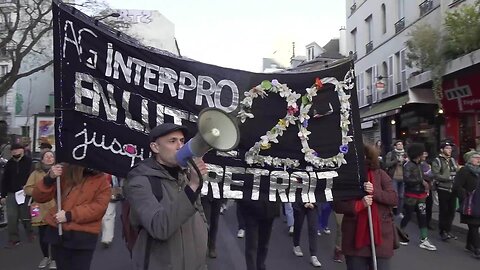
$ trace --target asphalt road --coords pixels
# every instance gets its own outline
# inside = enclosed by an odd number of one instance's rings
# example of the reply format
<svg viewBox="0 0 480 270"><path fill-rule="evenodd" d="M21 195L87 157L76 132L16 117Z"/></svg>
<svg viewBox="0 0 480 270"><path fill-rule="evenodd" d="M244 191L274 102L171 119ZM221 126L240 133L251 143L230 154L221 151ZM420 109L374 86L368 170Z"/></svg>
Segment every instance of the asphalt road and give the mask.
<svg viewBox="0 0 480 270"><path fill-rule="evenodd" d="M431 240L439 250L434 252L421 249L415 244L418 237L418 230L415 223L411 223L407 228L412 240L410 245L397 250L391 261L392 265L391 269L426 270L430 269L441 270L459 269L464 270L479 269L480 261L469 256L464 250L464 235L460 235L460 239L446 243L440 241L436 233L431 233ZM236 237L236 224L235 207L231 207L220 219L220 224L217 247L218 258L209 260L209 270L246 270L243 253L244 240ZM315 269L309 264L308 257L299 258L294 256L292 250L292 239L287 234L287 228L282 218L278 218L274 224L267 263L267 269ZM108 270L131 269L131 263L121 235L121 225L118 220L119 212L117 212L117 223L114 241L113 245L108 249L104 249L99 245L95 253L91 270ZM21 245L12 250L0 248L0 270L30 270L37 269L38 264L42 257L39 246L37 242L31 243L22 242ZM332 235L323 235L318 237L318 257L323 265L321 269L346 269L344 264L337 263L332 260L334 241L334 219L331 218ZM306 226L303 231L301 243L304 253L308 255L308 247L306 231ZM0 247L5 246L7 239L7 233L5 229L0 229Z"/></svg>

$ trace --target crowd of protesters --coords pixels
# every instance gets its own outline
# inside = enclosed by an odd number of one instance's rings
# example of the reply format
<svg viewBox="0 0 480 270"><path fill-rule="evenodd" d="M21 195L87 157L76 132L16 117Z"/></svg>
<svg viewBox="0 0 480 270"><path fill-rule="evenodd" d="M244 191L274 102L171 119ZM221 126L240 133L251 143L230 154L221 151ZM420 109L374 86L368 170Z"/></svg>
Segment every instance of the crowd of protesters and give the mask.
<svg viewBox="0 0 480 270"><path fill-rule="evenodd" d="M32 242L38 238L43 258L37 266L41 269L89 269L98 240L105 249L113 242L117 201L125 198L132 208L128 219L138 229L138 238L131 252L134 269L162 269L167 266L171 269L206 269L207 258L213 259L224 255L216 249L219 216L231 205L227 200L201 195L201 176L207 172L207 165L199 158L187 168L180 168L175 158L176 152L184 145L187 128L173 124L163 124L150 131L150 146L153 156L135 165L125 179L120 178L74 164L57 164L51 145L42 144L39 158L33 161L22 144L11 144L10 149L11 156L5 164L1 190L1 204L6 206L8 241L6 248L14 248L20 244L19 222L24 226L27 241ZM348 270L371 269L372 259L368 213L372 214L372 224L378 269L390 269L390 260L399 246L412 244L429 251L437 251L436 247L429 236L437 232L440 240L446 242L458 239L452 228L455 215L459 212L460 222L469 225L465 250L480 260L480 191L480 153L475 148L463 155L464 165L460 166L452 155L455 145L447 139L439 144L439 155L429 157L424 144L411 142L406 145L400 140L395 140L390 151L385 152L381 141L364 147L367 180L363 185L365 196L356 200L325 202L290 202L236 201L236 215L238 222L237 238L245 238L245 262L248 270L267 269L266 263L274 219L284 215L285 234L292 237L292 256L303 257L304 253L300 244L303 224L307 227L309 261L313 268L322 266L318 258L317 242L319 237L334 233L335 246L330 255L335 262L346 263ZM420 239L410 239L404 231L416 213ZM432 207L437 200L439 209L438 230L432 224ZM335 230L329 229L330 216L335 216ZM15 194L24 191L25 201L19 202ZM61 199L61 208L58 208L57 188Z"/></svg>

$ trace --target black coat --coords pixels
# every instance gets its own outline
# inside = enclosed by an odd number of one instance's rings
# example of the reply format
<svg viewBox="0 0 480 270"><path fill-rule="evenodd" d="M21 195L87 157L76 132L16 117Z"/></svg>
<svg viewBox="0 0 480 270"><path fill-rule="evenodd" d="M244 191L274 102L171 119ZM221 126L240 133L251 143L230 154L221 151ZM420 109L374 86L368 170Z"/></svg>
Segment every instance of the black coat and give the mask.
<svg viewBox="0 0 480 270"><path fill-rule="evenodd" d="M31 158L27 157L28 156L23 156L18 162L11 158L6 164L4 169L4 173L2 183L1 197L5 197L9 193L14 193L22 189L26 183L30 174L33 170Z"/></svg>
<svg viewBox="0 0 480 270"><path fill-rule="evenodd" d="M477 183L480 179L467 167L462 167L457 173L454 181L453 190L457 195L460 201L460 205L461 205L468 192L471 192L476 189ZM465 215L461 214L461 223L468 224L476 225L480 225L480 218Z"/></svg>
<svg viewBox="0 0 480 270"><path fill-rule="evenodd" d="M413 161L408 161L404 166L403 171L405 187L405 192L408 193L421 194L426 192L425 187L423 183L424 182L423 171L420 164L418 164Z"/></svg>
<svg viewBox="0 0 480 270"><path fill-rule="evenodd" d="M280 203L276 202L264 201L256 201L240 200L236 202L240 205L239 206L242 216L249 216L259 220L268 219L272 219L279 216L280 212Z"/></svg>

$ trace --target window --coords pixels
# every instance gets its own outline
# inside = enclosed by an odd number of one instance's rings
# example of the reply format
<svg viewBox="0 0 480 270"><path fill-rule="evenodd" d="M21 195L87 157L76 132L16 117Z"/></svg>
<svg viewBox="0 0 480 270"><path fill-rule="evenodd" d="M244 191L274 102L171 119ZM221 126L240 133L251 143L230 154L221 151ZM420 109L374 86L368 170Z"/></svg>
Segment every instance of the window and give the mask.
<svg viewBox="0 0 480 270"><path fill-rule="evenodd" d="M365 73L365 80L366 88L365 92L366 98L366 103L368 104L372 104L373 98L373 93L374 91L372 83L372 68L369 68Z"/></svg>
<svg viewBox="0 0 480 270"><path fill-rule="evenodd" d="M393 94L397 94L401 92L401 74L400 57L400 53L398 52L396 53L395 54L395 64L394 62L395 68L395 73L394 77L395 87Z"/></svg>
<svg viewBox="0 0 480 270"><path fill-rule="evenodd" d="M372 95L373 103L376 103L378 99L379 94L376 88L376 83L378 79L377 72L377 65L373 65L371 69L371 83Z"/></svg>
<svg viewBox="0 0 480 270"><path fill-rule="evenodd" d="M401 92L406 91L408 90L407 81L407 76L406 71L407 73L406 58L406 49L404 49L400 51L400 59L401 85Z"/></svg>
<svg viewBox="0 0 480 270"><path fill-rule="evenodd" d="M367 27L368 41L372 41L373 37L373 30L372 19L372 15L369 15L365 20L365 21L367 25Z"/></svg>
<svg viewBox="0 0 480 270"><path fill-rule="evenodd" d="M382 19L381 17L382 23L381 21L382 25L382 33L385 34L386 32L386 9L385 4L382 4L381 7L381 13Z"/></svg>
<svg viewBox="0 0 480 270"><path fill-rule="evenodd" d="M393 73L394 65L394 55L390 56L388 60L388 64L387 73L388 79L387 83L388 95L392 95L394 92L394 82L393 77L394 71Z"/></svg>
<svg viewBox="0 0 480 270"><path fill-rule="evenodd" d="M353 52L357 52L357 30L356 28L352 30L351 33L352 44L353 46L352 45Z"/></svg>
<svg viewBox="0 0 480 270"><path fill-rule="evenodd" d="M308 61L313 60L315 56L314 51L314 47L312 46L310 47L308 47L307 50L307 59Z"/></svg>
<svg viewBox="0 0 480 270"><path fill-rule="evenodd" d="M366 102L365 99L366 97L365 92L363 76L364 75L362 72L361 74L357 76L357 85L358 85L357 89L358 93L358 97L359 107L362 107L368 104Z"/></svg>

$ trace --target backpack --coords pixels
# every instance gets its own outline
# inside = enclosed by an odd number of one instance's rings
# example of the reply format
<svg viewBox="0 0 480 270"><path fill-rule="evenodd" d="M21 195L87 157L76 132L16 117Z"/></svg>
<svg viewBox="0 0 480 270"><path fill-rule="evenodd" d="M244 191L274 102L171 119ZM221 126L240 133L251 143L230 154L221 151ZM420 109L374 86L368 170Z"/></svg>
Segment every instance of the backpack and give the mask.
<svg viewBox="0 0 480 270"><path fill-rule="evenodd" d="M461 212L464 215L468 216L472 216L476 218L480 218L480 180L477 175L477 183L475 188L472 192L468 192L462 203Z"/></svg>
<svg viewBox="0 0 480 270"><path fill-rule="evenodd" d="M130 205L128 200L122 200L122 212L121 216L122 228L122 235L125 241L126 245L131 257L132 257L132 251L139 234L139 233L142 228L139 226L133 226L130 222L129 215L130 217ZM163 198L161 181L160 181L153 176L147 176L151 186L152 192L159 202ZM144 267L148 268L149 253L151 246L152 237L147 233L147 245L145 255L145 260Z"/></svg>

